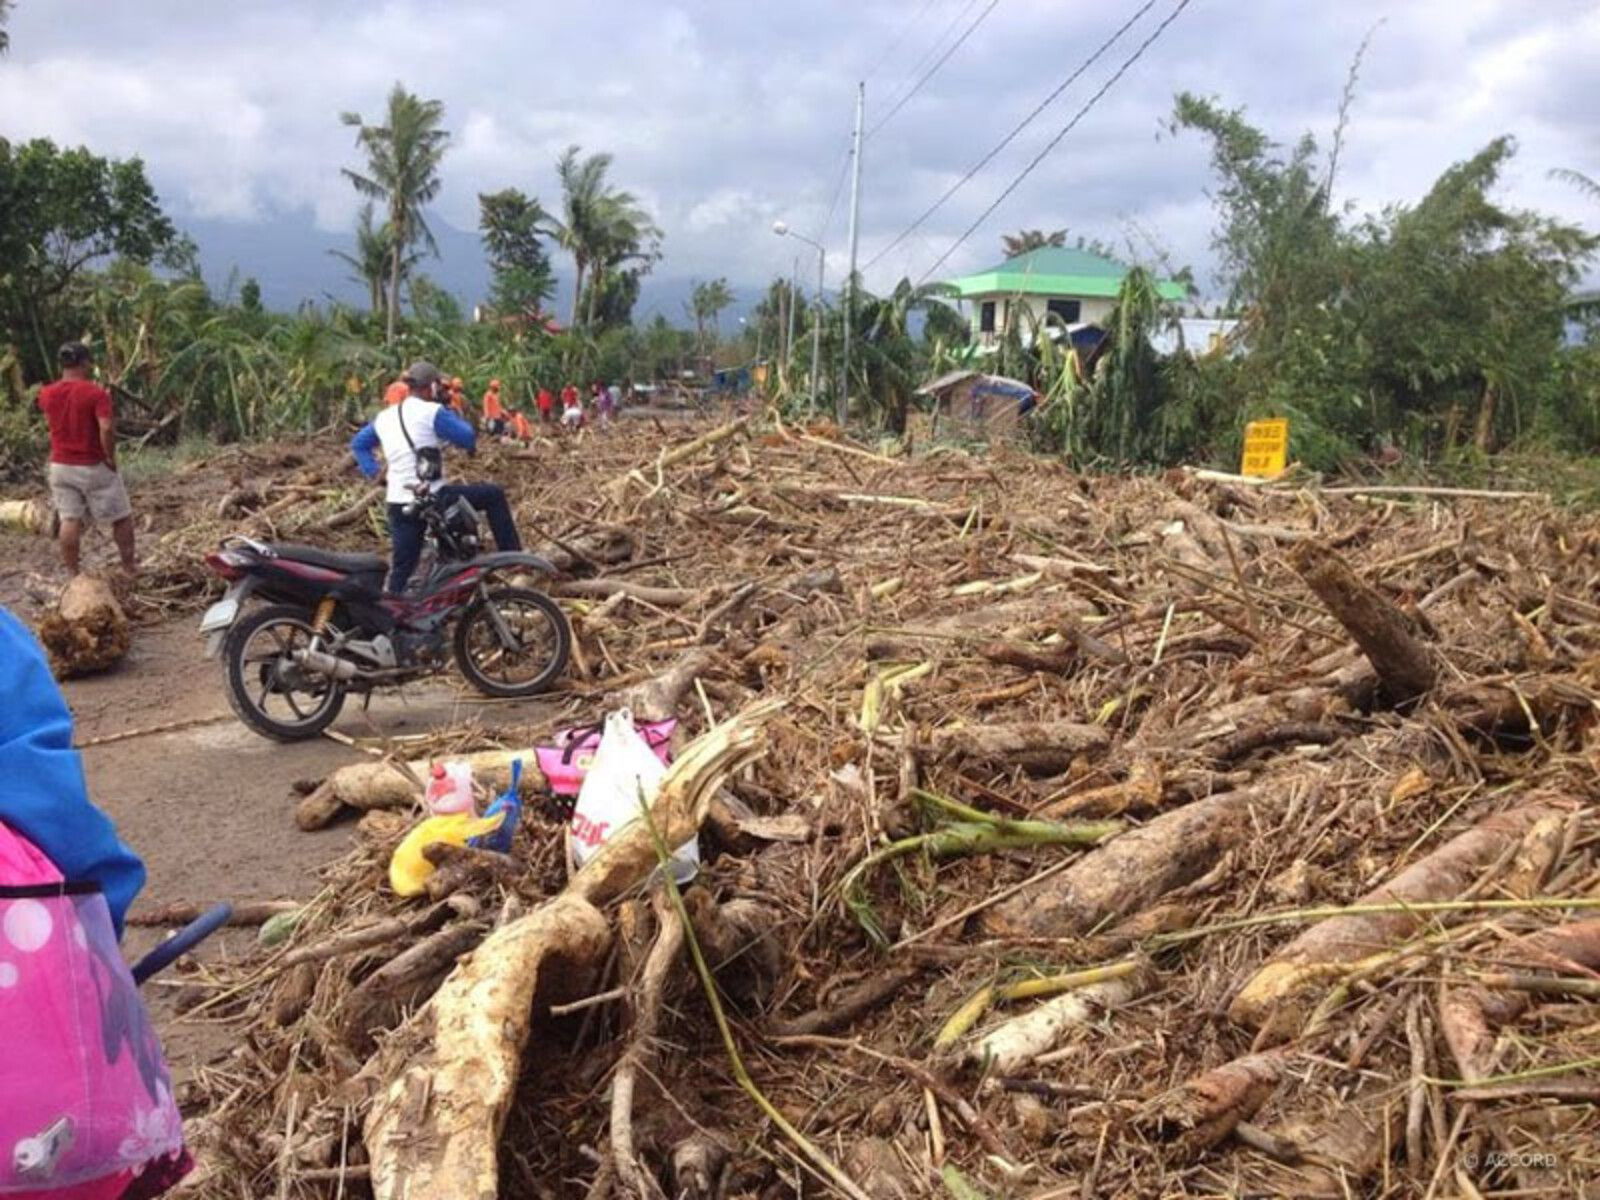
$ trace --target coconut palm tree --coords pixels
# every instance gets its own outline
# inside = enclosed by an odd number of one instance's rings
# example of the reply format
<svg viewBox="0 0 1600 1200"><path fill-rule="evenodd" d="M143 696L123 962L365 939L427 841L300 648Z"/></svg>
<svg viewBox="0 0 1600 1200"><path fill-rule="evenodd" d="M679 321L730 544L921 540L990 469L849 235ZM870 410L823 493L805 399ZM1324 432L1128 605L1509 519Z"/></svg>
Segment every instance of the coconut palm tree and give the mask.
<svg viewBox="0 0 1600 1200"><path fill-rule="evenodd" d="M423 215L423 207L437 196L441 186L438 171L450 134L440 127L445 107L437 100L423 101L396 83L389 96L384 125L366 125L358 113L346 112L340 118L345 125L356 128L356 144L366 152L368 163L366 175L347 168L343 173L360 194L386 206L390 261L386 315L386 339L392 343L399 306L399 290L405 253L419 241L437 255L437 245Z"/></svg>
<svg viewBox="0 0 1600 1200"><path fill-rule="evenodd" d="M702 358L705 354L706 326L709 321L715 330L720 312L732 305L735 299L724 277L712 281L693 284L689 308L696 325L697 339L697 352Z"/></svg>
<svg viewBox="0 0 1600 1200"><path fill-rule="evenodd" d="M1002 246L1005 257L1009 259L1037 249L1048 247L1060 248L1066 245L1067 230L1059 229L1048 233L1037 229L1024 229L1015 234L1002 235Z"/></svg>
<svg viewBox="0 0 1600 1200"><path fill-rule="evenodd" d="M591 269L600 274L630 261L653 261L660 231L632 193L611 188L606 178L614 157L608 153L582 154L580 145L570 145L556 163L562 194L562 219L555 224L557 240L573 257L575 275L570 325L578 326L585 280ZM592 312L599 289L591 288L588 309Z"/></svg>
<svg viewBox="0 0 1600 1200"><path fill-rule="evenodd" d="M369 203L363 207L358 217L356 229L356 253L352 254L338 250L328 250L329 254L347 264L352 270L351 280L368 287L370 312L381 318L385 313L387 305L386 286L392 263L391 229L388 223L375 227L373 206ZM417 251L407 251L401 256L401 278L407 277L422 257Z"/></svg>

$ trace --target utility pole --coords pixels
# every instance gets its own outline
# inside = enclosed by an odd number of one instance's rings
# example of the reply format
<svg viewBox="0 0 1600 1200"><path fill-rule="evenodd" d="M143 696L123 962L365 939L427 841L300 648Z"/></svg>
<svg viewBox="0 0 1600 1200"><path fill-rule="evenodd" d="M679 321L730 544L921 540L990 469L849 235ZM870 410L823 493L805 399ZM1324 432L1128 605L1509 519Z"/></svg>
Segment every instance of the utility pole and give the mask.
<svg viewBox="0 0 1600 1200"><path fill-rule="evenodd" d="M858 89L852 149L852 170L851 203L849 223L849 263L845 289L845 299L843 319L843 383L836 402L836 421L841 428L845 425L848 414L851 339L856 286L864 106L864 82L858 82Z"/></svg>
<svg viewBox="0 0 1600 1200"><path fill-rule="evenodd" d="M825 263L826 251L823 245L792 230L785 221L774 221L773 232L779 236L792 236L817 250L817 285L815 301L813 308L813 342L808 411L814 416L816 412L821 380L820 374L821 356L821 332L824 307ZM790 319L791 336L790 340L792 353L794 312L791 306Z"/></svg>
<svg viewBox="0 0 1600 1200"><path fill-rule="evenodd" d="M787 332L785 340L784 367L786 376L792 378L792 372L796 311L796 302L799 256L795 255L793 262L787 298Z"/></svg>

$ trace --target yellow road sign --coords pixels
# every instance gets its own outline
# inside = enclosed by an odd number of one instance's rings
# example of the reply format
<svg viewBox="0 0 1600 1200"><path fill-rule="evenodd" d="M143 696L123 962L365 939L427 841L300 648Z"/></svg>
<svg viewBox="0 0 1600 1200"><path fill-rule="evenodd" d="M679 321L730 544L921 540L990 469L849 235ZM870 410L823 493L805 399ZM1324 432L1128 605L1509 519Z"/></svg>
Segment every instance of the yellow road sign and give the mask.
<svg viewBox="0 0 1600 1200"><path fill-rule="evenodd" d="M1240 473L1247 476L1269 478L1280 474L1287 465L1289 426L1288 419L1270 419L1251 422L1246 427Z"/></svg>

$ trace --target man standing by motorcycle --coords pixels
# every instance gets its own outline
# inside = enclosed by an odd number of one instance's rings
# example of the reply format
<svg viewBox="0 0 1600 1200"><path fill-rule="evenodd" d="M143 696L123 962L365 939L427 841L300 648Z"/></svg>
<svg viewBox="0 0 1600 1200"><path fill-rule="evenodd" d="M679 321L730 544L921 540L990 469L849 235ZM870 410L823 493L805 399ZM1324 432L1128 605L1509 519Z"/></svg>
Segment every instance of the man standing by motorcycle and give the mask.
<svg viewBox="0 0 1600 1200"><path fill-rule="evenodd" d="M354 436L350 447L364 476L376 480L382 469L374 452L380 449L387 468L386 499L392 550L388 592L403 594L421 555L424 524L411 508L420 492L433 494L447 503L462 498L488 518L497 548L504 552L522 549L504 490L495 484L443 484L442 446L448 443L474 454L476 438L472 425L440 401L446 384L437 368L424 360L412 363L403 377L409 391L402 403L386 408Z"/></svg>

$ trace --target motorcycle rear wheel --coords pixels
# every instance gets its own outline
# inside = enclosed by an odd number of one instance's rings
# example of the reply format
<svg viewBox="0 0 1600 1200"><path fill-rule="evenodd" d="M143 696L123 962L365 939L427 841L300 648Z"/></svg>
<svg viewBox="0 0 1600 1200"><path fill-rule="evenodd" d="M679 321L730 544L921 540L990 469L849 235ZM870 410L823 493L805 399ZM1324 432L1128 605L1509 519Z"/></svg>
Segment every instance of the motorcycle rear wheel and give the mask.
<svg viewBox="0 0 1600 1200"><path fill-rule="evenodd" d="M530 697L547 690L566 668L571 650L571 630L565 614L554 600L534 590L507 586L494 588L467 606L455 628L454 653L463 676L481 693L497 697ZM502 628L513 644L507 645Z"/></svg>
<svg viewBox="0 0 1600 1200"><path fill-rule="evenodd" d="M340 714L347 694L342 682L306 671L287 658L291 650L307 647L314 633L308 615L303 609L290 605L271 605L251 611L231 628L223 646L225 689L231 709L248 728L267 738L283 742L306 740L320 735ZM280 712L270 707L275 699L286 712Z"/></svg>

